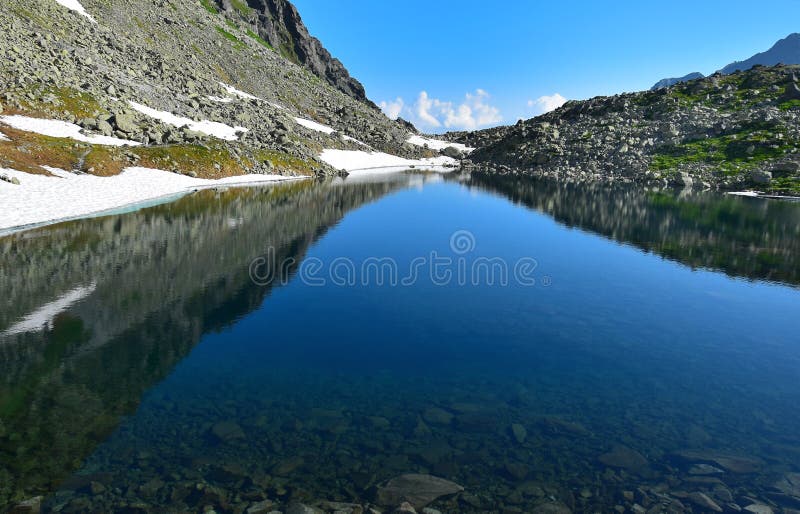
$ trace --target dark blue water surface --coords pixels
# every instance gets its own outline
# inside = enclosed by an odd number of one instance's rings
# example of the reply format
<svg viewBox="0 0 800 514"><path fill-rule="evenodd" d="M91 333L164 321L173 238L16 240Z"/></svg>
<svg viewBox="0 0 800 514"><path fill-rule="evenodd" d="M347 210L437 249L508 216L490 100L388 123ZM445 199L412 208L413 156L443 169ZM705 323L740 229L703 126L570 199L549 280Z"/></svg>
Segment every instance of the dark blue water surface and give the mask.
<svg viewBox="0 0 800 514"><path fill-rule="evenodd" d="M440 180L404 175L381 181L299 185L199 194L175 203L121 216L72 223L0 240L8 303L0 337L7 376L0 390L3 497L9 506L40 493L47 511L242 512L266 500L277 511L296 501L334 512L324 501L352 502L389 511L398 505L380 504L386 481L406 473L431 474L463 485L465 492L441 497L430 506L444 512L606 512L702 512L764 504L776 512L800 506L800 307L799 205L705 194L483 179ZM36 330L13 329L19 319L79 286L91 290ZM523 261L525 277L513 271Z"/></svg>

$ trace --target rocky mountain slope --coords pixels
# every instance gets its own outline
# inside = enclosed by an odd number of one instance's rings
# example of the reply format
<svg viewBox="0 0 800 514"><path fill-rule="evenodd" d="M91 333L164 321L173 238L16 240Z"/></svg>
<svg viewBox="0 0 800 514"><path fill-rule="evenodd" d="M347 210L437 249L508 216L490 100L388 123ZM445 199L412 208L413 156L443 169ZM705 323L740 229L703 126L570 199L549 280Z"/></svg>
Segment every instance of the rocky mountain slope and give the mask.
<svg viewBox="0 0 800 514"><path fill-rule="evenodd" d="M723 74L731 74L737 71L746 71L757 65L767 66L800 64L800 33L794 33L779 41L768 50L757 54L749 58L742 61L737 61L723 67L719 72ZM697 72L693 72L683 77L662 79L653 86L650 90L655 90L674 85L678 83L697 79L704 78L704 74Z"/></svg>
<svg viewBox="0 0 800 514"><path fill-rule="evenodd" d="M754 188L775 193L800 194L800 88L798 84L799 66L779 66L771 68L759 67L730 75L721 74L655 91L634 93L569 102L555 111L514 125L470 133L452 134L448 137L478 148L466 163L475 167L477 172L511 175L541 175L573 180L631 181L688 186L732 189Z"/></svg>
<svg viewBox="0 0 800 514"><path fill-rule="evenodd" d="M375 105L367 97L363 85L352 77L342 63L328 52L319 40L310 35L297 10L291 3L285 0L213 0L216 6L230 16L249 28L287 59L306 68L316 75L344 93L377 109Z"/></svg>
<svg viewBox="0 0 800 514"><path fill-rule="evenodd" d="M133 164L210 179L247 173L276 173L286 175L324 175L338 172L319 158L323 149L379 151L408 158L431 156L435 153L407 143L408 129L389 119L364 98L363 89L304 27L295 9L285 0L146 0L6 0L0 4L0 155L0 167L47 175L44 166L110 176ZM19 116L51 119L77 124L82 131L80 141L43 131L19 130ZM94 144L99 136L115 138L117 146Z"/></svg>

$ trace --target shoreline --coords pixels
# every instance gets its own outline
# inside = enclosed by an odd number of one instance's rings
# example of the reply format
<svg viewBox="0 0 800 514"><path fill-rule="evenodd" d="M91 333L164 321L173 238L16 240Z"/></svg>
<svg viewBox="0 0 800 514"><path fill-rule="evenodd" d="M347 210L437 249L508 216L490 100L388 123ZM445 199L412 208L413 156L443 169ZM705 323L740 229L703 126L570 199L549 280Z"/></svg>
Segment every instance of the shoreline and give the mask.
<svg viewBox="0 0 800 514"><path fill-rule="evenodd" d="M29 198L16 198L18 204L35 197L33 212L22 218L33 218L25 223L3 225L3 216L17 207L7 200L14 198L3 194L21 186L0 181L0 199L4 200L4 211L0 212L0 238L34 229L71 221L122 214L169 203L201 190L221 188L234 188L257 187L313 179L313 176L286 177L278 175L239 175L216 180L196 179L157 169L132 167L124 170L118 175L110 177L100 177L89 175L82 175L55 169L49 169L55 176L34 175L10 169L0 168L0 174L5 174L17 178L21 177L40 182L51 181L49 190L40 190L41 195L29 195ZM151 194L131 194L127 201L114 202L110 199L98 208L93 208L93 204L89 203L71 213L63 214L64 209L44 206L52 201L64 202L57 195L60 180L78 180L82 177L94 181L110 181L102 185L113 186L120 181L120 177L130 178L132 174L142 174L134 180L147 180L146 174L160 175L165 173L170 180L161 190L153 190ZM427 166L416 163L415 165L395 166L388 165L365 168L352 168L347 171L349 177L379 176L408 171L444 173L455 171L452 167L437 165ZM89 189L88 194L96 192Z"/></svg>
<svg viewBox="0 0 800 514"><path fill-rule="evenodd" d="M135 167L126 169L118 175L110 177L99 177L91 175L80 175L60 170L50 169L58 174L54 176L33 175L15 170L0 168L0 173L28 182L35 190L22 190L26 194L13 195L14 189L22 186L0 181L0 198L3 202L3 209L0 213L0 237L65 222L137 211L146 208L171 202L198 191L223 187L254 187L310 179L314 177L286 177L278 175L239 175L216 180L196 179L161 170ZM68 203L60 194L76 196L76 193L83 193L84 202ZM99 184L102 188L82 190L91 181L95 186ZM89 197L95 193L108 193L106 197ZM10 220L22 220L21 224ZM16 211L17 217L11 216Z"/></svg>

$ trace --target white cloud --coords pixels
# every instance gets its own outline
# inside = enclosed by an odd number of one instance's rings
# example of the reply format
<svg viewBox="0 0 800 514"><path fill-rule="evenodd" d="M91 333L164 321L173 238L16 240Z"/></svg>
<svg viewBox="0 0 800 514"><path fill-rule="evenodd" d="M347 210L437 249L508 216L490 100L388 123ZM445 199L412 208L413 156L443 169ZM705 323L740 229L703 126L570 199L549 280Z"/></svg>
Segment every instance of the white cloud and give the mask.
<svg viewBox="0 0 800 514"><path fill-rule="evenodd" d="M414 113L422 126L428 126L437 128L441 126L440 121L431 113L431 109L441 110L443 104L437 99L430 99L426 91L421 91L414 108Z"/></svg>
<svg viewBox="0 0 800 514"><path fill-rule="evenodd" d="M388 102L383 100L379 105L382 111L391 119L396 119L400 116L403 111L405 104L402 98L398 97L395 101Z"/></svg>
<svg viewBox="0 0 800 514"><path fill-rule="evenodd" d="M420 92L418 98L413 104L407 105L401 97L391 102L381 102L380 106L387 116L394 119L401 115L406 118L424 131L445 128L455 130L472 130L501 122L502 118L499 109L489 103L490 95L484 90L478 89L473 93L466 93L464 101L457 105L451 102L430 97L426 91Z"/></svg>
<svg viewBox="0 0 800 514"><path fill-rule="evenodd" d="M537 114L543 114L559 108L567 102L567 99L557 92L556 94L542 96L534 100L529 100L527 104L529 108L535 110Z"/></svg>

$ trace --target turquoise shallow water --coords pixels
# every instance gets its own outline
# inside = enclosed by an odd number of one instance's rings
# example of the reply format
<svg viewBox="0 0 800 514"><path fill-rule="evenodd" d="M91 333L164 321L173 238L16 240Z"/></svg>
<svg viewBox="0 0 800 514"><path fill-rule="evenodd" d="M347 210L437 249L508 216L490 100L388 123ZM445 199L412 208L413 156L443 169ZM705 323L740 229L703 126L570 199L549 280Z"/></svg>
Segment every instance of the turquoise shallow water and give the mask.
<svg viewBox="0 0 800 514"><path fill-rule="evenodd" d="M404 473L428 473L460 484L465 492L440 498L432 506L444 512L532 512L543 508L605 513L613 508L704 512L702 494L718 506L768 504L777 512L800 504L790 480L800 468L799 293L797 287L799 205L720 196L479 179L460 181L401 176L383 182L278 186L263 190L207 192L140 212L62 225L6 240L1 259L25 277L3 274L9 300L3 327L73 286L95 282L92 292L54 318L45 330L5 336L2 443L7 498L45 494L45 510L109 512L116 510L241 512L259 502L320 504L322 500L379 504L386 481Z"/></svg>

